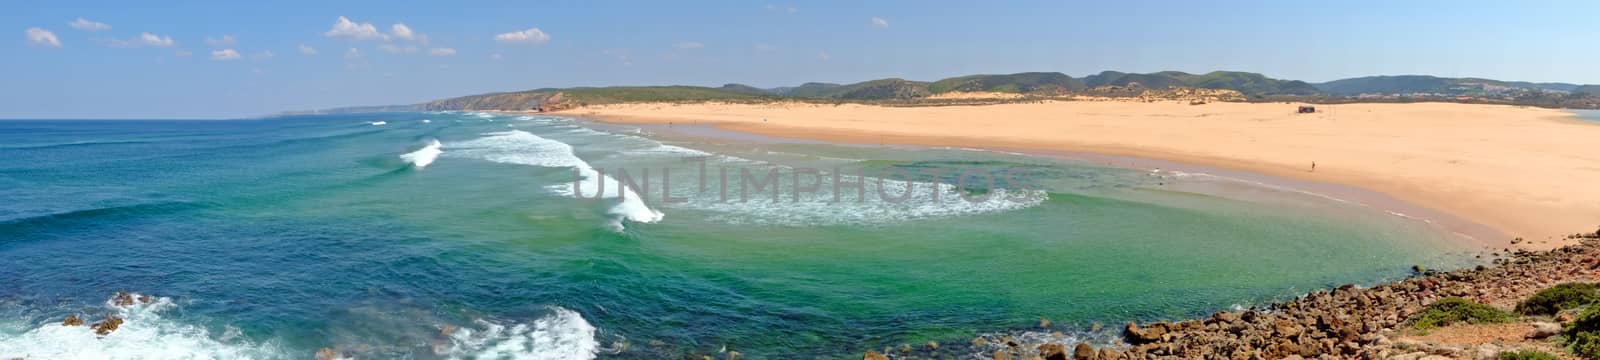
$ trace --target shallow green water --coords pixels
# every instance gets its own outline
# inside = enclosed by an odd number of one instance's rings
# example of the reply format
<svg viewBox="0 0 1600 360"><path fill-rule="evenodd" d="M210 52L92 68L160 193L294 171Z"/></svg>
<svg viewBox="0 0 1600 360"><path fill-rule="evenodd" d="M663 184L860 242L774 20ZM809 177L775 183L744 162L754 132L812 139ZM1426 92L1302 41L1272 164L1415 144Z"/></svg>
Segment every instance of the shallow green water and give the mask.
<svg viewBox="0 0 1600 360"><path fill-rule="evenodd" d="M1436 268L1467 264L1467 251L1433 226L1353 204L1212 177L1100 167L1074 162L979 151L655 138L631 129L595 130L568 119L461 113L403 113L304 117L234 122L1 121L0 196L0 259L0 355L55 357L102 353L302 358L325 346L359 357L473 358L672 357L738 351L748 357L857 357L865 349L933 340L959 345L979 333L1033 331L1042 317L1073 339L1105 340L1110 334L1087 333L1090 324L1183 317L1290 297L1320 288L1404 277L1414 263ZM644 202L575 199L571 194L574 169L600 170L610 179L620 167L635 176L652 171ZM831 205L833 168L853 174L930 173L905 203L886 202L869 179L860 203L849 188ZM738 202L737 180L729 180L731 201L720 201L718 168L759 173L778 168L780 201L761 190ZM97 314L111 311L129 315L129 330L98 340L55 324L68 313ZM102 302L117 290L165 297L170 304L110 308ZM793 202L795 168L819 168L825 185ZM1016 176L994 189L974 184L955 190L960 172ZM1015 197L1018 201L965 202L961 194ZM416 154L437 139L439 154L429 163ZM699 163L683 159L704 157L708 191L700 192ZM931 199L934 180L944 183L939 202ZM661 201L663 187L685 202ZM671 168L671 186L659 180Z"/></svg>

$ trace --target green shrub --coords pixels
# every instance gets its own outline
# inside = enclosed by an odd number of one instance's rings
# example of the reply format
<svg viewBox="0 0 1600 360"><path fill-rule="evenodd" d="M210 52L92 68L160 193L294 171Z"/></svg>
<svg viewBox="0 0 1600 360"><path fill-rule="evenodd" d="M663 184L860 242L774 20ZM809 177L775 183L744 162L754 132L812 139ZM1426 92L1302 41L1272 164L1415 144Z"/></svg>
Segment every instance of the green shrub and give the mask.
<svg viewBox="0 0 1600 360"><path fill-rule="evenodd" d="M1410 321L1414 328L1424 330L1461 322L1473 324L1500 323L1507 322L1515 319L1516 315L1490 306L1474 302L1458 297L1448 297L1435 302L1425 307L1421 311L1411 316Z"/></svg>
<svg viewBox="0 0 1600 360"><path fill-rule="evenodd" d="M1502 352L1497 355L1497 360L1559 360L1559 358L1554 355L1545 352L1533 350L1520 350L1522 351L1509 352Z"/></svg>
<svg viewBox="0 0 1600 360"><path fill-rule="evenodd" d="M1600 293L1594 284L1584 283L1564 283L1540 291L1516 306L1516 312L1527 315L1554 315L1562 310L1576 308L1593 303L1600 299Z"/></svg>
<svg viewBox="0 0 1600 360"><path fill-rule="evenodd" d="M1576 317L1576 319L1563 330L1563 335L1567 336L1569 348L1576 354L1591 359L1600 359L1600 307L1589 307Z"/></svg>

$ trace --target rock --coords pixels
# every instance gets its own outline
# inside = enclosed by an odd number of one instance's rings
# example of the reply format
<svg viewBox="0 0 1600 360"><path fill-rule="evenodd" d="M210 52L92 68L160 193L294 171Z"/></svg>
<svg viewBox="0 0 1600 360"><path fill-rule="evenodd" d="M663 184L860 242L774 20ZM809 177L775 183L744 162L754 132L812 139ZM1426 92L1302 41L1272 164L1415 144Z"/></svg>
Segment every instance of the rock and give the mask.
<svg viewBox="0 0 1600 360"><path fill-rule="evenodd" d="M985 339L981 337L976 337L978 338L974 338L971 342L972 347L983 347L987 345L988 345L988 340Z"/></svg>
<svg viewBox="0 0 1600 360"><path fill-rule="evenodd" d="M1098 332L1102 329L1102 325L1100 323L1096 322L1091 324L1090 331L1093 332Z"/></svg>
<svg viewBox="0 0 1600 360"><path fill-rule="evenodd" d="M1574 316L1569 313L1561 313L1556 316L1555 320L1559 323L1568 323L1574 320Z"/></svg>
<svg viewBox="0 0 1600 360"><path fill-rule="evenodd" d="M1060 344L1042 344L1037 349L1041 357L1047 360L1067 360L1067 354L1064 346Z"/></svg>
<svg viewBox="0 0 1600 360"><path fill-rule="evenodd" d="M1041 328L1048 328L1050 325L1050 321L1046 318L1041 318L1039 326Z"/></svg>
<svg viewBox="0 0 1600 360"><path fill-rule="evenodd" d="M106 335L114 331L123 323L123 319L113 316L108 315L107 319L95 323L90 326L98 335Z"/></svg>
<svg viewBox="0 0 1600 360"><path fill-rule="evenodd" d="M316 360L332 360L340 358L340 354L331 348L324 347L320 349L315 353L314 358Z"/></svg>
<svg viewBox="0 0 1600 360"><path fill-rule="evenodd" d="M1525 337L1529 339L1544 339L1559 334L1563 328L1559 325L1554 323L1542 322L1535 322L1533 325L1534 329L1529 332Z"/></svg>
<svg viewBox="0 0 1600 360"><path fill-rule="evenodd" d="M130 306L134 304L134 297L130 294L126 292L117 292L114 296L111 301L113 305L118 306Z"/></svg>
<svg viewBox="0 0 1600 360"><path fill-rule="evenodd" d="M912 351L912 347L908 344L901 344L896 350L900 353L904 354L909 353Z"/></svg>
<svg viewBox="0 0 1600 360"><path fill-rule="evenodd" d="M729 360L735 360L739 359L741 355L739 352L735 351L728 351L726 355L726 359Z"/></svg>
<svg viewBox="0 0 1600 360"><path fill-rule="evenodd" d="M63 326L81 326L84 322L80 319L74 315L70 315L65 318L63 322Z"/></svg>
<svg viewBox="0 0 1600 360"><path fill-rule="evenodd" d="M863 356L863 360L889 360L889 357L872 350L868 350Z"/></svg>
<svg viewBox="0 0 1600 360"><path fill-rule="evenodd" d="M992 355L993 360L1012 360L1012 355L1004 351L995 351Z"/></svg>
<svg viewBox="0 0 1600 360"><path fill-rule="evenodd" d="M453 325L445 325L440 328L440 333L447 336L453 334L458 328Z"/></svg>
<svg viewBox="0 0 1600 360"><path fill-rule="evenodd" d="M1492 344L1483 344L1477 350L1477 354L1475 358L1479 360L1497 360L1498 356L1501 351L1498 347Z"/></svg>
<svg viewBox="0 0 1600 360"><path fill-rule="evenodd" d="M1113 351L1109 346L1101 348L1098 353L1098 359L1103 360L1114 360L1118 358L1118 354Z"/></svg>
<svg viewBox="0 0 1600 360"><path fill-rule="evenodd" d="M1165 328L1152 325L1150 329L1141 330L1135 323L1129 322L1125 327L1124 334L1130 344L1140 344L1156 342L1160 340L1162 335L1165 334Z"/></svg>
<svg viewBox="0 0 1600 360"><path fill-rule="evenodd" d="M926 344L930 351L931 350L937 350L939 346L939 344L935 341L930 341Z"/></svg>
<svg viewBox="0 0 1600 360"><path fill-rule="evenodd" d="M1096 354L1092 346L1081 342L1075 346L1073 353L1073 360L1093 360L1096 358Z"/></svg>

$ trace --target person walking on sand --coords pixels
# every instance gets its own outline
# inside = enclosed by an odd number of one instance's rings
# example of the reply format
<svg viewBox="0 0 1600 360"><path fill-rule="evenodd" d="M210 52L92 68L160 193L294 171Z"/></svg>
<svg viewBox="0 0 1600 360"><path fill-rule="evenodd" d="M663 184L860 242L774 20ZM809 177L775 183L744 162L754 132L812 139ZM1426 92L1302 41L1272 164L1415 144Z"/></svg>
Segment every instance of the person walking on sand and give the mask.
<svg viewBox="0 0 1600 360"><path fill-rule="evenodd" d="M1311 163L1311 167L1310 172L1315 172L1316 168L1316 162L1314 161L1312 162Z"/></svg>

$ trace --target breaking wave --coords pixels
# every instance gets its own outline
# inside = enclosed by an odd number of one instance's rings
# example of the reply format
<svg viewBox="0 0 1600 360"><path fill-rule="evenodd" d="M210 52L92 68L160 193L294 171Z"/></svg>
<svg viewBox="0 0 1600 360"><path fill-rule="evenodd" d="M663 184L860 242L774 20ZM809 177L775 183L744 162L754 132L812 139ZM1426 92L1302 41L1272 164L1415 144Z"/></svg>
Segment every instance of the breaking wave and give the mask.
<svg viewBox="0 0 1600 360"><path fill-rule="evenodd" d="M572 147L565 143L544 138L525 131L513 130L512 131L489 133L486 137L449 145L453 153L462 156L474 157L493 162L555 168L573 168L581 180L577 181L577 193L573 192L574 185L570 183L552 185L548 189L565 196L576 197L592 197L601 192L603 188L622 189L620 199L608 212L614 218L610 225L616 230L623 229L623 220L644 223L653 223L661 220L664 215L646 205L641 196L615 179L600 173L589 164L576 156ZM619 192L614 190L604 191L602 197L609 199L618 198Z"/></svg>
<svg viewBox="0 0 1600 360"><path fill-rule="evenodd" d="M594 359L600 347L595 337L596 328L574 311L558 307L551 307L551 314L529 323L520 323L508 325L481 319L474 322L474 326L457 329L450 334L451 346L444 355L453 359L519 359L544 360Z"/></svg>
<svg viewBox="0 0 1600 360"><path fill-rule="evenodd" d="M429 144L415 151L400 155L400 158L411 164L416 168L420 169L425 167L435 161L438 156L442 153L441 144L438 140L431 140Z"/></svg>
<svg viewBox="0 0 1600 360"><path fill-rule="evenodd" d="M0 358L51 359L236 359L291 358L275 343L256 344L242 338L238 329L230 328L218 337L204 328L180 323L163 317L163 313L177 306L168 298L129 294L132 303L117 304L114 298L103 304L108 312L104 315L75 315L85 317L82 324L67 325L58 317L15 336L0 336ZM97 322L107 320L109 315L123 320L115 330L103 335L98 334L91 326Z"/></svg>

